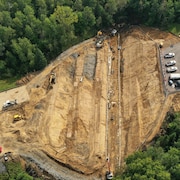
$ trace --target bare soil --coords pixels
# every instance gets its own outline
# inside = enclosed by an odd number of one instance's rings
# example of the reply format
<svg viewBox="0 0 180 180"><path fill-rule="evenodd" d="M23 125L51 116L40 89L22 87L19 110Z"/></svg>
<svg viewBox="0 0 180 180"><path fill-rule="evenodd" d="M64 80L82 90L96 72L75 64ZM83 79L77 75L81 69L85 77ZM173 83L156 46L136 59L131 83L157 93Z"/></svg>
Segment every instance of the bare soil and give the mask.
<svg viewBox="0 0 180 180"><path fill-rule="evenodd" d="M2 104L7 100L17 99L19 104L16 108L10 108L9 110L0 112L0 144L3 148L3 152L12 152L32 161L49 173L56 179L104 179L105 172L109 170L113 172L122 167L125 157L140 148L145 144L148 144L158 132L166 114L172 105L176 112L180 110L179 101L180 96L177 93L166 97L163 90L162 80L158 55L157 44L163 41L165 46L169 46L169 43L175 43L179 42L179 38L174 36L170 33L162 32L157 29L134 27L122 30L117 36L106 38L103 47L98 50L95 46L96 37L71 48L63 53L53 62L41 72L37 75L25 85L15 89L0 93L0 103ZM52 72L56 73L56 84L49 85L49 77ZM24 118L17 122L12 121L15 114L21 114Z"/></svg>

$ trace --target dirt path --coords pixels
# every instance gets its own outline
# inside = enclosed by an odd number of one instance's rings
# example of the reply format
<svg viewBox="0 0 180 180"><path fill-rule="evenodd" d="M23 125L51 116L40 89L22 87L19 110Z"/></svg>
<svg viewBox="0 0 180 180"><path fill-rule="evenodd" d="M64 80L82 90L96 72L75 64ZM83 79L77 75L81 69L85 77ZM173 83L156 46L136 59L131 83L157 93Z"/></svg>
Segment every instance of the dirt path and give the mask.
<svg viewBox="0 0 180 180"><path fill-rule="evenodd" d="M26 89L26 86L22 86L20 87L6 91L5 91L1 93L0 94L0 104L2 105L8 100L13 101L11 100L15 101L13 100L17 99L17 101L19 104L30 100L29 94L28 93Z"/></svg>

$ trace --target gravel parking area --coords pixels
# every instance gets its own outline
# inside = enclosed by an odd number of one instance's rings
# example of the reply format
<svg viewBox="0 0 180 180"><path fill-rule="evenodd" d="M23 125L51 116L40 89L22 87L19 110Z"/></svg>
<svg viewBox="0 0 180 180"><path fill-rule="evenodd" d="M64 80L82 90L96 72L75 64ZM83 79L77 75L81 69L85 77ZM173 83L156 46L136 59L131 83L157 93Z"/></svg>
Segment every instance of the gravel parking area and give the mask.
<svg viewBox="0 0 180 180"><path fill-rule="evenodd" d="M168 61L175 60L176 60L176 65L173 66L175 66L179 69L175 72L173 73L180 73L180 43L176 43L178 44L173 44L171 45L167 48L162 48L160 52L161 59L162 69L163 76L166 90L167 93L172 93L178 91L180 91L180 88L174 88L174 87L169 85L168 82L170 74L171 73L167 73L166 70L167 67L165 65ZM175 57L171 58L164 58L164 55L168 53L175 53Z"/></svg>

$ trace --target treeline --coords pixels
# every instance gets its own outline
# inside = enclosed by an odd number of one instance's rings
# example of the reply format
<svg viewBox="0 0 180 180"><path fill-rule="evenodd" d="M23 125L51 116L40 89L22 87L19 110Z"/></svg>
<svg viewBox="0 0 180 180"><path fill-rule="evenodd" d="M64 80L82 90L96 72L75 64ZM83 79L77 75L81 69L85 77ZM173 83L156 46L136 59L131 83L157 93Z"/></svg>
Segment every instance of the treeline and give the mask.
<svg viewBox="0 0 180 180"><path fill-rule="evenodd" d="M0 175L0 179L3 180L43 180L40 178L36 178L31 176L23 169L21 164L20 164L18 160L12 160L14 161L9 161L2 163L1 162L1 167L3 167L4 172L1 172ZM32 174L31 172L30 174Z"/></svg>
<svg viewBox="0 0 180 180"><path fill-rule="evenodd" d="M170 24L174 22L180 23L180 1L178 0L129 0L126 9L126 13L128 14L128 18L133 24L133 22L139 24L139 23L144 24L149 26L166 27Z"/></svg>
<svg viewBox="0 0 180 180"><path fill-rule="evenodd" d="M40 70L45 67L48 63L64 50L73 45L96 34L97 30L110 27L115 24L125 23L129 23L133 24L142 23L150 26L154 25L165 26L169 23L180 22L180 2L175 0L123 0L119 1L115 0L15 0L1 0L0 3L0 78L11 77L17 75L21 76L29 72Z"/></svg>
<svg viewBox="0 0 180 180"><path fill-rule="evenodd" d="M129 156L126 160L126 167L123 174L121 176L114 178L117 180L179 180L180 174L180 114L175 114L169 113L164 124L163 125L162 134L159 136L155 138L155 142L153 146L149 147L146 151L139 151Z"/></svg>

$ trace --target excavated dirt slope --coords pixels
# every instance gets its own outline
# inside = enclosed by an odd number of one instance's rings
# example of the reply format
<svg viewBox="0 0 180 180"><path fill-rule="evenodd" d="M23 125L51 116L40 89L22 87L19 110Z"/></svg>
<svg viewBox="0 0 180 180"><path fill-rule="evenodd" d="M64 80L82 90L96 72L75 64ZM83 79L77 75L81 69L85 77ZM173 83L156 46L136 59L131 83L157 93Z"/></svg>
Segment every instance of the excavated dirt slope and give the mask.
<svg viewBox="0 0 180 180"><path fill-rule="evenodd" d="M15 154L19 154L26 158L30 159L52 175L57 179L103 179L105 173L109 168L113 172L122 165L125 157L134 151L138 149L145 143L151 141L158 131L165 116L172 105L176 111L180 110L178 103L180 96L175 94L166 97L163 90L157 43L164 41L164 46L169 46L168 42L175 43L179 42L178 38L168 33L162 32L156 29L134 27L125 30L114 37L107 37L102 48L96 50L95 43L96 38L88 40L78 45L73 47L60 55L56 60L35 77L26 85L6 92L0 93L0 103L2 104L7 100L17 99L18 105L0 113L0 144L3 148L3 152L11 151ZM52 72L56 73L56 84L50 84L49 79ZM15 114L23 115L23 119L16 122L12 121Z"/></svg>

